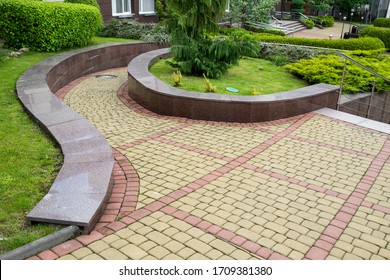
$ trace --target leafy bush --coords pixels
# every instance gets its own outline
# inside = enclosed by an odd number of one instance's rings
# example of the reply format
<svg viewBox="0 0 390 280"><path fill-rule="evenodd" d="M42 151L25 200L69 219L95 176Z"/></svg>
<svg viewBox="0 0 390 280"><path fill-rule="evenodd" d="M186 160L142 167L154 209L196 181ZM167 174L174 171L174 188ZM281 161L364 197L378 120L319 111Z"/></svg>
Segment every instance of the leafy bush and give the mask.
<svg viewBox="0 0 390 280"><path fill-rule="evenodd" d="M364 28L359 34L363 37L369 37L378 38L384 43L385 47L389 49L390 47L390 28L379 27L375 27L371 26L370 27Z"/></svg>
<svg viewBox="0 0 390 280"><path fill-rule="evenodd" d="M174 86L176 87L181 85L182 81L182 75L180 71L178 70L174 72L171 77L172 77L173 85Z"/></svg>
<svg viewBox="0 0 390 280"><path fill-rule="evenodd" d="M322 20L322 26L325 27L332 27L334 24L334 18L331 16L318 16L318 18Z"/></svg>
<svg viewBox="0 0 390 280"><path fill-rule="evenodd" d="M73 3L82 4L91 5L99 9L100 11L100 6L98 5L97 0L65 0L65 2L69 3Z"/></svg>
<svg viewBox="0 0 390 280"><path fill-rule="evenodd" d="M336 55L321 55L315 58L301 60L295 63L286 65L285 68L295 75L303 79L311 84L322 83L327 83L336 85L340 84L345 61ZM373 75L367 71L347 61L347 72L345 76L345 81L344 90L348 93L371 91L374 79ZM378 52L365 52L359 51L350 53L352 58L364 65L385 76L390 76L390 56L377 53ZM377 79L377 89L381 92L390 91L390 85L385 83L382 79Z"/></svg>
<svg viewBox="0 0 390 280"><path fill-rule="evenodd" d="M305 20L304 22L306 26L307 29L312 29L315 25L315 23L311 20Z"/></svg>
<svg viewBox="0 0 390 280"><path fill-rule="evenodd" d="M373 23L375 27L379 27L390 28L390 18L376 18Z"/></svg>
<svg viewBox="0 0 390 280"><path fill-rule="evenodd" d="M61 49L84 46L88 44L96 33L102 26L102 18L100 12L97 8L90 6L78 4L47 2L34 1L28 0L2 0L0 3L0 37L4 39L8 47L18 49L26 46L32 50L47 51L57 51Z"/></svg>
<svg viewBox="0 0 390 280"><path fill-rule="evenodd" d="M217 90L216 86L213 85L207 77L203 74L203 76L205 80L205 90L206 92L215 93Z"/></svg>
<svg viewBox="0 0 390 280"><path fill-rule="evenodd" d="M276 55L272 57L271 58L272 62L277 66L282 66L286 65L289 61L289 57L287 55L283 54L280 54Z"/></svg>
<svg viewBox="0 0 390 280"><path fill-rule="evenodd" d="M291 3L291 12L295 12L304 13L304 9L305 1L303 0L292 0Z"/></svg>

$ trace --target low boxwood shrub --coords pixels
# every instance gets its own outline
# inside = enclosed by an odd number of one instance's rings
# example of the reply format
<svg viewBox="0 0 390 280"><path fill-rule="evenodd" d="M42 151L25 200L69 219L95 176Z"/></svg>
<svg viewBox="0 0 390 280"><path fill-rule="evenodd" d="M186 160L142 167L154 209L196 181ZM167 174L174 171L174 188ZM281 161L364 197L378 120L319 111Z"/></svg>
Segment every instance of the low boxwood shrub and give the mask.
<svg viewBox="0 0 390 280"><path fill-rule="evenodd" d="M285 44L300 45L316 47L327 48L339 49L344 50L370 50L384 48L384 43L380 39L374 38L359 38L346 40L342 39L335 39L331 40L327 39L317 39L305 38L291 37L269 36L259 36L260 41L267 42L281 43Z"/></svg>
<svg viewBox="0 0 390 280"><path fill-rule="evenodd" d="M0 37L4 39L8 47L16 49L23 47L27 47L33 50L52 52L67 48L86 46L90 42L92 38L102 26L102 18L99 10L95 7L89 5L75 4L56 2L45 2L29 0L2 0L0 3Z"/></svg>
<svg viewBox="0 0 390 280"><path fill-rule="evenodd" d="M368 37L379 38L384 43L385 47L389 49L390 47L390 28L378 27L371 26L366 28L365 28L359 32L359 35L363 37Z"/></svg>
<svg viewBox="0 0 390 280"><path fill-rule="evenodd" d="M390 18L376 18L373 23L375 27L379 27L390 28Z"/></svg>

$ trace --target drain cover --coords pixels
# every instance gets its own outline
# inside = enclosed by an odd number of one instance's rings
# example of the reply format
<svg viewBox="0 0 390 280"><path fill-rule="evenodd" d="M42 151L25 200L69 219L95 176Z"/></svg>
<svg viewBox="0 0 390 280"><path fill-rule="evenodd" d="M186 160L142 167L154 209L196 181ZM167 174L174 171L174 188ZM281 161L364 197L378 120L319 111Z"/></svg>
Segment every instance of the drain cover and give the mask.
<svg viewBox="0 0 390 280"><path fill-rule="evenodd" d="M118 77L114 75L110 75L104 74L102 75L96 75L95 77L99 79L114 79Z"/></svg>

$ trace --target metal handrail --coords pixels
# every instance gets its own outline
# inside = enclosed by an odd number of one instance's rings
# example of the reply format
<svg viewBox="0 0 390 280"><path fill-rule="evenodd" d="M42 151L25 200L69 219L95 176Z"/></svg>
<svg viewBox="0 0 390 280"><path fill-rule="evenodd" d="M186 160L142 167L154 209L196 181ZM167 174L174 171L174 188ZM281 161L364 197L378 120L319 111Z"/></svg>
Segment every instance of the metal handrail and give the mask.
<svg viewBox="0 0 390 280"><path fill-rule="evenodd" d="M278 19L272 15L271 16L272 20L274 20L277 24L278 25L283 26L284 25L283 22Z"/></svg>
<svg viewBox="0 0 390 280"><path fill-rule="evenodd" d="M338 52L337 54L350 61L362 68L369 72L375 76L376 76L382 79L388 83L390 83L390 79L387 78L378 73L371 69L367 67L350 57L341 52Z"/></svg>

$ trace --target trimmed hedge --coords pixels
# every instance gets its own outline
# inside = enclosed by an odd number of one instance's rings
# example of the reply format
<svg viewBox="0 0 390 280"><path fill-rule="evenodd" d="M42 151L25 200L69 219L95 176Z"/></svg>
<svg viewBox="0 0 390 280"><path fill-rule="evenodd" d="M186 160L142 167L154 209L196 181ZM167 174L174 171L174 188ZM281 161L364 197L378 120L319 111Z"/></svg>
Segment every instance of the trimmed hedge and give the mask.
<svg viewBox="0 0 390 280"><path fill-rule="evenodd" d="M376 18L373 23L375 27L379 27L390 28L390 18Z"/></svg>
<svg viewBox="0 0 390 280"><path fill-rule="evenodd" d="M371 26L360 31L359 35L363 37L369 37L378 38L383 41L384 44L386 48L390 49L390 28L379 27L375 27Z"/></svg>
<svg viewBox="0 0 390 280"><path fill-rule="evenodd" d="M331 40L327 39L319 39L303 38L291 37L269 36L260 36L259 39L264 42L270 42L286 44L299 45L309 46L316 47L337 49L346 50L371 50L380 49L385 47L383 42L379 39L375 38L359 38L346 40L340 39L335 39Z"/></svg>
<svg viewBox="0 0 390 280"><path fill-rule="evenodd" d="M93 37L102 26L102 18L99 10L89 5L52 2L44 2L29 0L2 0L0 3L0 37L4 39L8 47L16 49L23 47L27 47L32 50L52 52L67 48L79 47L88 45Z"/></svg>

